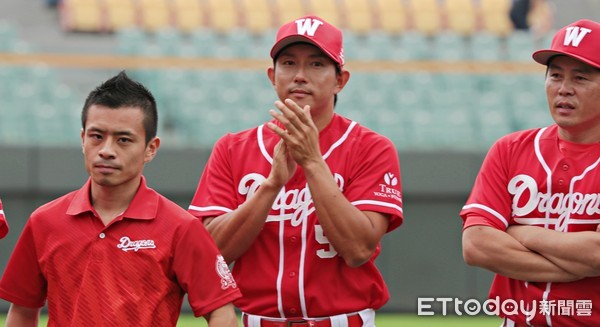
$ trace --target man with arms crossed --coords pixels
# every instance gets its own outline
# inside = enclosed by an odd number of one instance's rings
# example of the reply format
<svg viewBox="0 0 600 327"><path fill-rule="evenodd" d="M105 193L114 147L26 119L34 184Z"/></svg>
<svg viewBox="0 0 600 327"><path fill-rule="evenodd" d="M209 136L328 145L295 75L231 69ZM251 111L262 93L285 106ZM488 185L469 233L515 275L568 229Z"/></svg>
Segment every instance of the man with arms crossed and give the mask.
<svg viewBox="0 0 600 327"><path fill-rule="evenodd" d="M12 303L7 318L7 326L36 326L40 309L48 299L49 326L176 326L185 292L196 316L204 316L210 327L237 326L237 319L231 302L241 296L223 258L200 221L146 185L146 181L142 174L145 164L153 159L161 142L156 135L158 119L155 100L147 89L121 72L92 91L85 102L82 113L82 143L85 165L90 177L83 187L38 208L27 222L0 282L0 297Z"/></svg>
<svg viewBox="0 0 600 327"><path fill-rule="evenodd" d="M395 147L388 139L334 112L335 100L351 75L344 68L341 31L318 17L307 16L283 25L279 30L271 54L273 66L266 71L279 99L270 114L275 118L268 123L239 133L225 135L216 143L188 211L202 219L228 262L234 262L233 273L244 296L233 303L244 312L243 319L245 326L374 326L374 312L389 300L389 292L374 262L380 251L380 241L384 234L398 227L402 221L402 207L399 160Z"/></svg>
<svg viewBox="0 0 600 327"><path fill-rule="evenodd" d="M490 150L482 166L469 199L460 214L464 221L463 248L465 261L469 264L485 268L496 273L489 296L500 300L500 304L506 301L523 301L528 314L521 312L500 312L506 326L600 326L600 232L600 114L600 23L588 20L580 20L560 29L554 37L550 49L536 51L532 56L535 61L547 66L545 85L550 114L556 123L550 126L512 133L500 139Z"/></svg>

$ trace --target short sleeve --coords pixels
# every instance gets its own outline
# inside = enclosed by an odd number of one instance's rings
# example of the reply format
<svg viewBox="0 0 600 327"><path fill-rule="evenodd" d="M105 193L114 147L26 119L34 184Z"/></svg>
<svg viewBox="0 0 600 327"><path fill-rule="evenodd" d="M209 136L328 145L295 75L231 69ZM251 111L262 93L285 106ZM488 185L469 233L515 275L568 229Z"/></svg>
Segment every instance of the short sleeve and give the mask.
<svg viewBox="0 0 600 327"><path fill-rule="evenodd" d="M391 215L390 224L388 232L400 226L403 220L402 188L399 156L393 144L389 139L373 133L361 144L359 153L353 157L353 166L348 183L343 192L347 199L361 211L373 211Z"/></svg>
<svg viewBox="0 0 600 327"><path fill-rule="evenodd" d="M470 195L466 203L461 210L460 215L464 222L463 229L476 225L485 225L504 230L508 227L511 215L511 197L507 190L509 163L508 157L509 143L507 139L503 138L494 144L486 156L479 171Z"/></svg>
<svg viewBox="0 0 600 327"><path fill-rule="evenodd" d="M227 151L230 135L228 134L217 141L213 150L205 167L190 205L188 211L193 215L200 218L220 215L231 211L237 207L235 195L235 188Z"/></svg>
<svg viewBox="0 0 600 327"><path fill-rule="evenodd" d="M17 243L6 267L2 278L0 281L0 297L10 302L23 306L33 308L38 308L44 306L46 299L47 282L40 268L35 243L31 220L29 220L24 229Z"/></svg>
<svg viewBox="0 0 600 327"><path fill-rule="evenodd" d="M196 316L202 316L240 297L241 294L226 264L209 234L200 220L195 219L182 226L179 239L176 245L173 264L173 270L183 290L188 293L188 301Z"/></svg>

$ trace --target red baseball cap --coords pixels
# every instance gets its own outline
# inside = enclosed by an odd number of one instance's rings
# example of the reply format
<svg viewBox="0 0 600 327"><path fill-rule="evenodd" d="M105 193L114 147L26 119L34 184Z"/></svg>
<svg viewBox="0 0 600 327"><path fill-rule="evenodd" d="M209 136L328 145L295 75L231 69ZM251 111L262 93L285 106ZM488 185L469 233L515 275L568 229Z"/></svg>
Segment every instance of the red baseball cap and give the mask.
<svg viewBox="0 0 600 327"><path fill-rule="evenodd" d="M278 30L275 43L270 52L270 56L273 58L285 47L293 43L302 42L313 44L319 48L325 53L334 61L341 66L344 66L344 59L342 41L343 43L342 31L317 16L305 16L285 24Z"/></svg>
<svg viewBox="0 0 600 327"><path fill-rule="evenodd" d="M575 58L595 67L600 68L600 23L585 19L583 19L566 26L558 31L553 38L550 49L539 50L533 53L532 57L537 62L541 64L547 65L550 58L556 55L566 55Z"/></svg>

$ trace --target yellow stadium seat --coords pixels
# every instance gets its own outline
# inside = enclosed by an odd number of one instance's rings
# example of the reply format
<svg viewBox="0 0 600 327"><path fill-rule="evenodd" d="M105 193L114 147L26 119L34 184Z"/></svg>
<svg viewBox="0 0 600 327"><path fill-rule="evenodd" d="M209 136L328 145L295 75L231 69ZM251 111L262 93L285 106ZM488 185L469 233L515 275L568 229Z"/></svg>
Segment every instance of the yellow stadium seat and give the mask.
<svg viewBox="0 0 600 327"><path fill-rule="evenodd" d="M532 0L532 6L527 16L527 20L531 30L539 36L543 36L552 30L553 25L554 21L554 9L550 2L545 0Z"/></svg>
<svg viewBox="0 0 600 327"><path fill-rule="evenodd" d="M166 2L169 0L137 0L140 8L141 20L140 24L142 28L148 31L154 32L154 31L172 26L171 21L171 13L170 2Z"/></svg>
<svg viewBox="0 0 600 327"><path fill-rule="evenodd" d="M316 15L327 21L329 23L335 26L341 26L340 9L335 0L308 0L308 8L309 13Z"/></svg>
<svg viewBox="0 0 600 327"><path fill-rule="evenodd" d="M216 31L222 33L226 33L234 30L240 26L238 19L237 5L235 0L206 0L207 10L209 13L210 21L209 25Z"/></svg>
<svg viewBox="0 0 600 327"><path fill-rule="evenodd" d="M287 23L300 17L306 15L307 11L303 0L272 0L275 10L275 14L278 18L277 25L281 25Z"/></svg>
<svg viewBox="0 0 600 327"><path fill-rule="evenodd" d="M239 0L243 15L244 25L249 32L253 34L261 34L274 28L275 26L270 3L268 0Z"/></svg>
<svg viewBox="0 0 600 327"><path fill-rule="evenodd" d="M373 18L373 14L371 2L368 0L344 0L345 8L345 24L346 28L358 34L364 34L368 33L374 29Z"/></svg>
<svg viewBox="0 0 600 327"><path fill-rule="evenodd" d="M409 0L409 4L413 25L412 27L417 31L426 35L433 35L439 32L442 28L442 19L441 10L437 0Z"/></svg>
<svg viewBox="0 0 600 327"><path fill-rule="evenodd" d="M451 31L463 35L471 35L477 31L477 13L474 2L476 0L444 0L444 11L447 23L447 28Z"/></svg>
<svg viewBox="0 0 600 327"><path fill-rule="evenodd" d="M135 4L133 0L103 0L105 3L105 7L107 19L107 29L114 31L119 30L125 28L129 28L137 26L137 9Z"/></svg>
<svg viewBox="0 0 600 327"><path fill-rule="evenodd" d="M72 31L102 31L104 27L102 16L102 8L100 3L96 0L64 0L61 9L61 22L64 29Z"/></svg>
<svg viewBox="0 0 600 327"><path fill-rule="evenodd" d="M374 0L375 11L375 15L379 24L378 26L381 30L390 34L402 34L407 28L407 16L406 9L401 0Z"/></svg>
<svg viewBox="0 0 600 327"><path fill-rule="evenodd" d="M509 17L509 13L511 4L511 0L480 0L479 5L481 21L482 21L482 30L489 33L500 36L505 36L511 33L514 29Z"/></svg>
<svg viewBox="0 0 600 327"><path fill-rule="evenodd" d="M205 22L203 6L201 4L200 0L172 0L172 4L174 19L174 26L183 32L187 32L188 33L196 29L201 28L205 26Z"/></svg>

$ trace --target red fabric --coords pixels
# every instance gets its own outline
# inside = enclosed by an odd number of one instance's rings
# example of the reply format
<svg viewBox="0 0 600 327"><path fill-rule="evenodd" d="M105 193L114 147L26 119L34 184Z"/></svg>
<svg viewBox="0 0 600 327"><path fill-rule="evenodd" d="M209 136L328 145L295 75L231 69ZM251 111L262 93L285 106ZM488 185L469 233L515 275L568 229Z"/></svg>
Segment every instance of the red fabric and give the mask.
<svg viewBox="0 0 600 327"><path fill-rule="evenodd" d="M297 320L277 321L273 321L261 319L260 327L300 327L304 326L309 327L332 327L331 322L328 318L320 320ZM348 315L348 327L363 327L363 322L359 314ZM248 326L247 320L247 316L243 316L243 325L246 327Z"/></svg>
<svg viewBox="0 0 600 327"><path fill-rule="evenodd" d="M7 222L5 218L5 215L3 209L1 199L0 202L0 239L1 239L6 236L9 230L9 227Z"/></svg>
<svg viewBox="0 0 600 327"><path fill-rule="evenodd" d="M319 224L304 174L300 167L284 188L285 194L276 199L262 231L251 247L234 263L233 274L245 297L234 303L244 312L269 317L281 317L278 307L282 308L284 317L321 317L359 311L368 308L378 309L389 300L389 292L382 277L375 264L376 253L370 261L358 268L350 268L331 248ZM322 153L345 197L359 209L381 212L391 216L389 231L393 230L402 223L402 205L399 161L397 151L389 140L336 114L331 123L321 132L319 141ZM271 169L270 159L279 137L265 127L253 129L225 136L215 145L189 209L192 214L199 217L217 216L232 211L245 202L268 175ZM280 249L283 249L283 261L280 266ZM302 311L305 302L306 313Z"/></svg>
<svg viewBox="0 0 600 327"><path fill-rule="evenodd" d="M196 316L203 315L239 297L240 293L234 284L223 284L223 276L217 272L219 254L214 243L200 221L150 188L143 181L128 210L105 227L89 202L90 181L83 187L37 209L28 221L7 266L0 284L0 297L19 305L30 307L43 307L47 296L49 312L49 326L79 326L100 325L123 326L175 326L180 312L184 293L188 293L189 302Z"/></svg>
<svg viewBox="0 0 600 327"><path fill-rule="evenodd" d="M517 132L501 138L490 150L476 179L472 192L460 214L464 221L464 228L476 225L484 225L503 230L513 224L525 224L567 232L594 231L600 222L600 144L577 144L559 140L555 124L543 130L539 129ZM528 306L537 305L535 316L530 322L533 326L548 325L547 318L556 326L600 326L600 278L596 277L563 283L537 283L515 280L496 274L489 293L490 300L498 297L500 301L523 301ZM520 312L516 315L507 315L516 322L524 325L527 317ZM540 305L552 305L554 311L549 318L540 310Z"/></svg>

